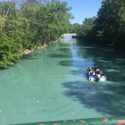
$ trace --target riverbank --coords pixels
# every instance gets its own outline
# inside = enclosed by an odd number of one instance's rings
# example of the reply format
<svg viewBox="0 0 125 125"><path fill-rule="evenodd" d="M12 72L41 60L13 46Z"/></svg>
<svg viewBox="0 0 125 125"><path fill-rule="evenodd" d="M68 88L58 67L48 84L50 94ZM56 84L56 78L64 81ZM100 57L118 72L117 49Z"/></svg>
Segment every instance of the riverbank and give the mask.
<svg viewBox="0 0 125 125"><path fill-rule="evenodd" d="M37 50L45 48L57 42L53 41L50 41L50 42L47 43L49 44L40 45L42 46L34 47L33 49L29 50L30 49L26 49L21 53L22 57L24 55L28 55L32 53L33 52L35 51L33 50Z"/></svg>
<svg viewBox="0 0 125 125"><path fill-rule="evenodd" d="M74 33L67 33L62 35L66 36L68 35L72 36L76 36L78 34Z"/></svg>
<svg viewBox="0 0 125 125"><path fill-rule="evenodd" d="M21 51L19 51L16 53L15 53L13 58L12 58L8 61L9 60L3 61L5 60L1 61L0 62L0 70L3 70L9 68L11 66L12 66L20 60L23 56L28 55L32 53L36 50L42 49L54 44L55 43L57 42L55 41L51 41L46 44L45 42L44 44L40 46L36 46L31 49L27 49L27 48Z"/></svg>

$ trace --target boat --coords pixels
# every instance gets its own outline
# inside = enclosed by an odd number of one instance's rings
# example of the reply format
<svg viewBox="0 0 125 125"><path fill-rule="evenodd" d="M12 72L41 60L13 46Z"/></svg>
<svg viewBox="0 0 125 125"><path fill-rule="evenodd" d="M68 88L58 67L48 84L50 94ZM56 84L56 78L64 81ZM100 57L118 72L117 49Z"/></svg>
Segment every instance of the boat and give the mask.
<svg viewBox="0 0 125 125"><path fill-rule="evenodd" d="M101 81L106 81L106 76L100 68L90 67L89 67L87 71L87 76L90 82L91 81L96 81L94 82Z"/></svg>

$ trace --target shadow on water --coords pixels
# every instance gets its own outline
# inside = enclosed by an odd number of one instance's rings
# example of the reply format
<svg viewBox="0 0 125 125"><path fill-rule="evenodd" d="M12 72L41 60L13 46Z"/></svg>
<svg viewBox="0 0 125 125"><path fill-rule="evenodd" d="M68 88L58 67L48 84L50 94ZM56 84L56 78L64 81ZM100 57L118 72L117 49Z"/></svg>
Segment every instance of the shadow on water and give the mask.
<svg viewBox="0 0 125 125"><path fill-rule="evenodd" d="M22 60L26 60L29 59L27 60L31 59L30 60L34 59L38 59L38 58L34 56L29 54L30 55L24 55L22 56Z"/></svg>
<svg viewBox="0 0 125 125"><path fill-rule="evenodd" d="M69 48L65 48L67 47L63 48L58 49L58 50L66 53L69 52Z"/></svg>
<svg viewBox="0 0 125 125"><path fill-rule="evenodd" d="M59 64L62 66L71 66L71 60L62 60L64 61L60 61Z"/></svg>
<svg viewBox="0 0 125 125"><path fill-rule="evenodd" d="M69 97L72 98L73 101L80 101L81 104L87 108L91 108L96 110L96 111L104 114L120 116L121 115L125 115L125 94L124 89L125 91L125 85L120 86L120 87L116 85L108 86L101 85L97 84L92 84L84 83L81 81L76 81L72 82L66 82L61 84L67 89L64 94Z"/></svg>
<svg viewBox="0 0 125 125"><path fill-rule="evenodd" d="M71 55L61 54L51 54L48 56L55 58L69 58L70 56Z"/></svg>

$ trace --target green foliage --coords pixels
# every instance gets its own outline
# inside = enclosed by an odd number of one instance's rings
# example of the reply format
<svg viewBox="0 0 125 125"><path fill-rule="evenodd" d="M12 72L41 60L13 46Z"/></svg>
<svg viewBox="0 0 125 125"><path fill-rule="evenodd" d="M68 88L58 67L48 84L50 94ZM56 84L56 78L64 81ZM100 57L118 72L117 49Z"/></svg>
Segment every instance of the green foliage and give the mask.
<svg viewBox="0 0 125 125"><path fill-rule="evenodd" d="M114 47L125 48L125 14L125 1L123 0L103 0L102 5L98 12L97 18L96 19L94 18L88 19L83 22L83 25L81 25L77 32L81 37L89 39L92 41L96 41L97 42L105 45Z"/></svg>
<svg viewBox="0 0 125 125"><path fill-rule="evenodd" d="M123 47L124 46L125 48L125 42L124 44L125 38L124 36L125 32L125 1L123 0L105 0L107 1L103 1L102 6L99 11L98 13L98 17L96 21L96 27L95 27L97 32L96 35L100 37L97 38L105 44L111 46Z"/></svg>
<svg viewBox="0 0 125 125"><path fill-rule="evenodd" d="M48 44L48 42L57 40L63 33L68 31L70 26L69 19L72 18L71 14L69 13L70 9L72 9L67 6L67 3L63 2L62 3L57 0L54 0L53 2L45 4L38 5L38 1L37 3L36 0L32 0L32 2L29 2L29 0L18 10L16 9L15 4L10 2L0 3L0 54L0 68L6 68L10 65L11 65L19 59L20 59L22 51L26 49L31 49L37 46L40 46L44 44ZM30 7L30 4L32 4L32 7Z"/></svg>
<svg viewBox="0 0 125 125"><path fill-rule="evenodd" d="M93 32L93 26L94 28L95 24L96 17L92 17L94 18L87 18L83 21L83 25L82 23L81 25L76 23L77 24L73 24L72 28L73 27L72 33L73 31L73 33L77 33L77 34L80 38L84 38L85 40L85 38L89 39L87 38L92 39L93 35L92 30Z"/></svg>
<svg viewBox="0 0 125 125"><path fill-rule="evenodd" d="M95 24L95 19L97 18L94 17L92 18L86 18L83 22L83 24L78 32L78 35L81 37L85 37L83 38L88 37L90 38L92 33L91 32Z"/></svg>
<svg viewBox="0 0 125 125"><path fill-rule="evenodd" d="M20 55L21 54L19 54L17 49L18 45L15 44L17 43L14 43L13 39L5 34L4 34L0 32L0 37L1 35L0 40L0 66L1 68L5 68L10 65L12 65L15 61L19 59Z"/></svg>
<svg viewBox="0 0 125 125"><path fill-rule="evenodd" d="M81 28L82 30L82 25L81 25L77 23L76 23L72 25L72 31L73 33L77 33L80 32Z"/></svg>

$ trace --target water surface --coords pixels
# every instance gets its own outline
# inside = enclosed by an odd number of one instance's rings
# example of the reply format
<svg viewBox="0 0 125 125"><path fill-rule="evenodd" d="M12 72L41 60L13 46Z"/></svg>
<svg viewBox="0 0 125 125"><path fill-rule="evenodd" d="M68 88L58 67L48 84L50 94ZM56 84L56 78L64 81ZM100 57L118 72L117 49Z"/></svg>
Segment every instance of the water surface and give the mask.
<svg viewBox="0 0 125 125"><path fill-rule="evenodd" d="M90 118L95 118L108 116L112 116L125 115L125 56L122 51L117 51L113 49L109 48L103 48L95 45L91 45L83 41L79 43L76 39L72 39L71 36L65 36L65 39L61 42L35 52L30 55L25 57L15 65L9 69L0 71L0 125L23 123L28 123L44 121L63 120L71 119ZM86 76L86 71L89 66L94 66L94 65L102 68L106 74L108 79L106 82L97 83L93 83L89 82Z"/></svg>

